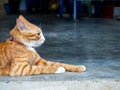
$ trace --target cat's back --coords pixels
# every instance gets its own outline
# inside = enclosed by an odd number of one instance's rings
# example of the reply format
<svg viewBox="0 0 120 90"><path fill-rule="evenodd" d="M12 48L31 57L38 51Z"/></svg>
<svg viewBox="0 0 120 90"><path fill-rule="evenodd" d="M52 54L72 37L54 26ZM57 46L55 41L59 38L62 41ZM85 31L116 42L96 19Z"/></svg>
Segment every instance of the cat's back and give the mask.
<svg viewBox="0 0 120 90"><path fill-rule="evenodd" d="M24 46L18 44L14 42L9 41L8 39L7 41L3 42L0 43L0 68L2 68L6 67L6 65L10 64L12 59L14 58L16 54L20 53L25 52L25 50Z"/></svg>
<svg viewBox="0 0 120 90"><path fill-rule="evenodd" d="M10 52L8 48L10 48L8 46L10 45L5 42L1 42L0 45L0 68L2 68L6 67L7 64L11 62L9 60L10 58Z"/></svg>
<svg viewBox="0 0 120 90"><path fill-rule="evenodd" d="M24 45L14 42L15 41L6 40L5 42L1 42L0 45L0 54L3 55L8 55L13 54L11 53L15 54L16 53L17 55L17 52L22 52L20 53L26 52L27 49L26 48ZM12 56L13 55L11 55L11 56Z"/></svg>
<svg viewBox="0 0 120 90"><path fill-rule="evenodd" d="M5 51L11 49L12 45L12 43L8 41L4 41L6 42L0 42L0 53L2 54L7 52Z"/></svg>
<svg viewBox="0 0 120 90"><path fill-rule="evenodd" d="M8 44L5 42L0 42L0 54L1 56L3 52L4 54L6 47L7 49Z"/></svg>

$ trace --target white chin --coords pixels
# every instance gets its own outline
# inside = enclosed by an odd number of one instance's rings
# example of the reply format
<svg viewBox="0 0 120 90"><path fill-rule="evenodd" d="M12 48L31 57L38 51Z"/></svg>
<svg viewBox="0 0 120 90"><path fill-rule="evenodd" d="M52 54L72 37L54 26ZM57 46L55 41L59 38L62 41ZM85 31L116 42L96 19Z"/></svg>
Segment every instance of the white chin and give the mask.
<svg viewBox="0 0 120 90"><path fill-rule="evenodd" d="M36 47L37 47L41 46L44 42L45 41L40 41L42 42L37 42L31 46L35 48Z"/></svg>
<svg viewBox="0 0 120 90"><path fill-rule="evenodd" d="M25 46L29 47L33 47L33 48L41 46L44 42L46 40L42 40L38 41L32 41L28 43L24 42L23 43Z"/></svg>
<svg viewBox="0 0 120 90"><path fill-rule="evenodd" d="M41 40L39 41L36 42L36 41L31 44L33 44L32 47L35 47L33 48L41 46L44 42L44 40Z"/></svg>

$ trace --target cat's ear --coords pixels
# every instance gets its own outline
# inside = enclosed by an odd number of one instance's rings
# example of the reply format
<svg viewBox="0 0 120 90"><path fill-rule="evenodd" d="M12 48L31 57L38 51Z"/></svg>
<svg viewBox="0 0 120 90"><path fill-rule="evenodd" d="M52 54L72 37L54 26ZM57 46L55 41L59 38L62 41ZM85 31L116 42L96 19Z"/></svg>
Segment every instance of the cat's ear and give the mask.
<svg viewBox="0 0 120 90"><path fill-rule="evenodd" d="M24 22L23 22L18 18L16 21L17 27L20 31L25 31L29 29L25 26Z"/></svg>
<svg viewBox="0 0 120 90"><path fill-rule="evenodd" d="M25 17L21 15L19 15L19 19L23 21L24 22L28 21L27 20L26 18L25 20Z"/></svg>
<svg viewBox="0 0 120 90"><path fill-rule="evenodd" d="M19 19L20 18L26 19L21 15L19 15Z"/></svg>

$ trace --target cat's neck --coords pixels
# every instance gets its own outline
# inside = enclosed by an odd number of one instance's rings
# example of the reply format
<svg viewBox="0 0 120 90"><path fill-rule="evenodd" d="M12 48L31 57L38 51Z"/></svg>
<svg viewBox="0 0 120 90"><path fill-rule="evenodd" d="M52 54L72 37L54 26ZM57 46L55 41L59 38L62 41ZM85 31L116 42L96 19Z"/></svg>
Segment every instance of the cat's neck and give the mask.
<svg viewBox="0 0 120 90"><path fill-rule="evenodd" d="M28 47L29 50L35 52L36 52L34 48L32 47Z"/></svg>
<svg viewBox="0 0 120 90"><path fill-rule="evenodd" d="M22 43L16 40L11 36L10 35L9 40L18 44L24 45Z"/></svg>
<svg viewBox="0 0 120 90"><path fill-rule="evenodd" d="M25 45L16 40L11 36L10 36L9 40L18 44ZM35 52L35 49L32 47L27 47L28 49L34 52Z"/></svg>

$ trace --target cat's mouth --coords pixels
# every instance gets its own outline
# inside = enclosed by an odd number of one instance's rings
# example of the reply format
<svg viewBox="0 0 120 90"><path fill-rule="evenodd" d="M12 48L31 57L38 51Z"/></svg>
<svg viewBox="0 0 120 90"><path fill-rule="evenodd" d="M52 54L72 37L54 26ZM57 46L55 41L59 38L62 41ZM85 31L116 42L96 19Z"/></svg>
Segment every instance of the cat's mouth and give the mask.
<svg viewBox="0 0 120 90"><path fill-rule="evenodd" d="M25 46L35 48L41 46L45 41L45 39L41 39L43 40L32 41L28 42L22 41L22 42Z"/></svg>

